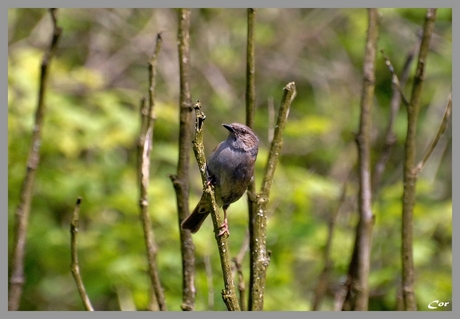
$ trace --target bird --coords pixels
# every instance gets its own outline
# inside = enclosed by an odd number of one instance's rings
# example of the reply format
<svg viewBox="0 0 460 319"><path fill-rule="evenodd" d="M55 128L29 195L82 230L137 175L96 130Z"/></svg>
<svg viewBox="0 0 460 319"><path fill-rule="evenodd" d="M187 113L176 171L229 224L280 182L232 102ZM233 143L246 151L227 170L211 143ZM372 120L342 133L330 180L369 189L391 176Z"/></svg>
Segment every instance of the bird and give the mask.
<svg viewBox="0 0 460 319"><path fill-rule="evenodd" d="M223 208L224 214L224 221L217 236L230 235L228 228L227 213L228 207L242 197L253 179L255 163L258 154L259 140L257 136L251 128L245 125L238 123L222 124L222 126L229 131L227 139L221 142L210 154L206 162L207 185L213 185L215 193L216 202L218 206ZM203 192L200 200L190 215L181 222L181 230L189 230L195 234L200 228L202 224L211 211L211 208Z"/></svg>

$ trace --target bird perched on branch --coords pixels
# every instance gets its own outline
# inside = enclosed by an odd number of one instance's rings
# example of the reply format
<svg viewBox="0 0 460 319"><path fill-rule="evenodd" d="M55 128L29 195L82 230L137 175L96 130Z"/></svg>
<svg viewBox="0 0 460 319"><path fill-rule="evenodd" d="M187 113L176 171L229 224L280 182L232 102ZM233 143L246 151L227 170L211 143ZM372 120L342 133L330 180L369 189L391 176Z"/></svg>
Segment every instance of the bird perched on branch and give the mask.
<svg viewBox="0 0 460 319"><path fill-rule="evenodd" d="M212 152L209 157L206 164L206 168L208 183L214 186L216 201L219 207L223 207L224 215L224 222L220 227L219 237L226 233L230 235L228 228L227 211L229 205L235 202L242 197L253 177L255 163L258 152L259 139L252 130L248 126L238 123L222 124L229 132L227 139L219 144ZM193 234L198 231L204 221L211 211L210 205L206 199L204 192L199 202L193 211L180 225L183 230L189 229Z"/></svg>

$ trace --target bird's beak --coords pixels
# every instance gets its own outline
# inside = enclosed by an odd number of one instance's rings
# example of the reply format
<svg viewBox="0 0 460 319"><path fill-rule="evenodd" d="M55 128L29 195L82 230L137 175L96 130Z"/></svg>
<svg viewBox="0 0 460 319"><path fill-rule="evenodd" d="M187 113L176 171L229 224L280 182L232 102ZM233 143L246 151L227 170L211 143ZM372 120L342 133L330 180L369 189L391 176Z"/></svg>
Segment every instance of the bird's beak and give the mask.
<svg viewBox="0 0 460 319"><path fill-rule="evenodd" d="M234 129L232 125L228 124L222 124L222 126L226 128L228 131L233 132L234 132Z"/></svg>

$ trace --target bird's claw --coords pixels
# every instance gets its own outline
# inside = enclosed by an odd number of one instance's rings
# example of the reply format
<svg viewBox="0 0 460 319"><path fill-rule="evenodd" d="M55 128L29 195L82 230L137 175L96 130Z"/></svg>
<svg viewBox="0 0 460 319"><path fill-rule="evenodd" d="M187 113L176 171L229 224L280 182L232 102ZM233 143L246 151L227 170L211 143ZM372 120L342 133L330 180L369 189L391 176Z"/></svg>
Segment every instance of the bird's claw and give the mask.
<svg viewBox="0 0 460 319"><path fill-rule="evenodd" d="M223 236L226 232L228 236L226 237L230 236L230 233L228 229L228 225L227 222L225 222L218 228L222 230L216 235L219 237Z"/></svg>

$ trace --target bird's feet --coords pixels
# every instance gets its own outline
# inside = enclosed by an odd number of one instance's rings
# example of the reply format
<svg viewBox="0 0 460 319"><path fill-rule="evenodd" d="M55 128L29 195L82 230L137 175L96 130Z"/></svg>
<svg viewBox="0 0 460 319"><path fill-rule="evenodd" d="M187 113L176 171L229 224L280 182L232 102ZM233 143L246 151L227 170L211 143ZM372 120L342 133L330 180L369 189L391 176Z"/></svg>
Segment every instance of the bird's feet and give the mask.
<svg viewBox="0 0 460 319"><path fill-rule="evenodd" d="M228 229L228 225L227 220L224 220L224 223L219 227L220 231L217 235L218 237L222 236L226 233L227 233L227 237L230 236L230 233Z"/></svg>

